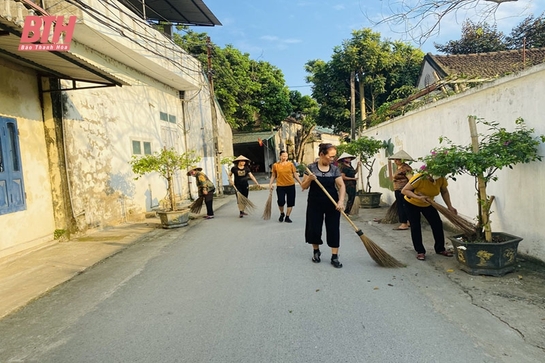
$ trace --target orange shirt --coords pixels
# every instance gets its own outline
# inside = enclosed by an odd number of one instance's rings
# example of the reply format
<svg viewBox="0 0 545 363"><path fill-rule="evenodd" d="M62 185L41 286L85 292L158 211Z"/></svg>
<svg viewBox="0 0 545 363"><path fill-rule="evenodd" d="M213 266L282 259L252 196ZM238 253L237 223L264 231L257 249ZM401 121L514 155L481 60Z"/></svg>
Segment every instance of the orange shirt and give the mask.
<svg viewBox="0 0 545 363"><path fill-rule="evenodd" d="M276 181L277 186L288 186L295 185L294 176L293 176L296 171L295 166L290 162L286 162L282 163L278 162L273 164L272 171L273 175L275 175L277 180Z"/></svg>

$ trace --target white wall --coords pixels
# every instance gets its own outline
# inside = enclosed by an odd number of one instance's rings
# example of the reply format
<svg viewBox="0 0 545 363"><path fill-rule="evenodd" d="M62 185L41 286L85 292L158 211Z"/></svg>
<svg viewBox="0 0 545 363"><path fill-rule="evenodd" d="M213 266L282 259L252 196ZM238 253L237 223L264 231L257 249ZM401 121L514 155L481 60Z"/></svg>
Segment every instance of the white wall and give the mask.
<svg viewBox="0 0 545 363"><path fill-rule="evenodd" d="M433 148L439 145L438 137L442 135L446 136L455 143L467 144L471 143L467 118L472 115L491 121L496 121L509 130L514 130L514 122L519 116L524 119L528 127L535 129L536 134L545 134L545 128L543 103L545 92L545 63L515 75L505 77L435 103L367 130L364 134L382 140L391 139L395 146L394 152L403 149L415 158L424 156ZM498 172L499 181L490 183L487 192L496 197L492 207L492 229L518 235L524 239L519 248L521 252L545 261L545 234L542 227L542 218L545 213L545 165L541 161L536 163L515 166L513 170L508 169ZM449 188L453 204L463 216L474 218L478 212L473 179L468 176L459 176L456 181L449 181ZM393 192L385 188L384 180L379 188L381 172L375 172L372 178L373 191L383 192L382 201L389 203L393 203ZM384 170L387 162L384 152L380 152L375 171ZM545 145L540 145L540 154L545 156ZM422 163L413 163L413 168L418 168ZM484 128L480 127L478 132L486 132Z"/></svg>
<svg viewBox="0 0 545 363"><path fill-rule="evenodd" d="M186 91L182 101L177 90L172 88L106 57L101 58L99 53L89 50L88 58L117 74L121 73L130 86L71 91L65 92L65 116L68 165L71 187L74 192L74 207L80 228L94 227L117 224L126 221L129 213L136 213L156 207L166 195L166 183L157 175L146 175L135 181L129 163L132 156L132 140L150 141L153 152L158 151L165 145L167 133L171 135L171 143L180 152L192 150L202 159L198 164L214 183L216 179L214 166L215 156L209 91L207 80L200 74L200 89L196 91ZM188 178L184 172L179 172L175 179L175 191L181 200L197 194L192 178ZM232 132L218 111L218 132L223 155L232 153ZM176 116L176 124L160 121L160 112Z"/></svg>
<svg viewBox="0 0 545 363"><path fill-rule="evenodd" d="M22 67L18 67L0 58L0 116L16 119L19 132L19 143L26 196L26 210L17 212L0 215L0 257L33 247L53 239L53 233L55 229L52 202L51 186L41 109L38 92L36 74L32 71Z"/></svg>

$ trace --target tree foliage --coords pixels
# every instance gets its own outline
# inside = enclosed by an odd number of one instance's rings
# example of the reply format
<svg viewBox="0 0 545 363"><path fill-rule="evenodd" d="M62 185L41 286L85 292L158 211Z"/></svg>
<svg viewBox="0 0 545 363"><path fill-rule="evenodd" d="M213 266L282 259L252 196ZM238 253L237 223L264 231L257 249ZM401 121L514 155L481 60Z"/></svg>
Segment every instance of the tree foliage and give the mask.
<svg viewBox="0 0 545 363"><path fill-rule="evenodd" d="M316 119L319 112L319 105L313 98L307 95L303 95L298 91L290 91L290 102L293 108L293 110L290 117L300 123L302 127L297 133L295 140L295 159L299 162L303 161L305 145L309 140L316 126Z"/></svg>
<svg viewBox="0 0 545 363"><path fill-rule="evenodd" d="M444 44L433 44L438 51L448 54L462 54L481 53L506 50L522 49L523 47L530 48L545 47L545 12L538 17L529 16L511 30L510 35L506 36L501 32L497 30L496 26L483 22L479 23L475 23L470 20L463 22L461 37L459 40L452 40Z"/></svg>
<svg viewBox="0 0 545 363"><path fill-rule="evenodd" d="M174 149L163 148L160 152L156 152L152 154L139 157L134 155L130 163L132 170L136 175L135 179L139 179L141 176L152 173L157 173L167 181L167 191L169 206L167 207L171 210L175 210L176 205L175 201L174 186L174 178L177 172L188 168L195 163L197 163L201 158L195 155L194 151L185 152L180 154Z"/></svg>
<svg viewBox="0 0 545 363"><path fill-rule="evenodd" d="M529 16L511 30L510 35L505 38L505 43L509 49L522 49L524 46L528 48L534 48L545 47L545 13L542 13L539 17L535 18L533 15Z"/></svg>
<svg viewBox="0 0 545 363"><path fill-rule="evenodd" d="M343 143L337 147L337 152L340 154L344 152L359 157L361 164L365 169L366 167L368 173L367 175L365 191L371 194L371 186L370 181L373 171L373 167L376 160L375 156L384 146L383 142L367 136L363 136L355 140L347 143Z"/></svg>
<svg viewBox="0 0 545 363"><path fill-rule="evenodd" d="M352 31L352 37L333 49L333 53L329 61L317 60L309 60L304 67L308 74L307 82L312 83L312 95L320 105L320 111L316 120L318 125L332 128L338 131L349 131L351 126L350 117L350 73L355 71L356 75L355 85L359 106L356 117L360 120L365 120L369 114L373 114L380 105L388 100L391 95L398 89L403 88L407 91L407 86L415 84L418 77L423 56L422 51L400 41L382 40L380 34L367 29Z"/></svg>
<svg viewBox="0 0 545 363"><path fill-rule="evenodd" d="M251 59L249 53L244 53L230 45L222 48L210 42L210 51L215 93L227 121L234 129L243 130L268 129L272 126L278 125L291 112L291 105L289 101L289 91L286 85L282 71L273 65L265 61L258 61ZM205 71L208 67L208 55L207 34L187 30L182 34L174 34L174 42L201 62Z"/></svg>
<svg viewBox="0 0 545 363"><path fill-rule="evenodd" d="M506 50L507 46L504 41L504 35L502 32L498 31L496 26L485 23L475 23L470 20L466 20L462 26L462 34L460 40L453 40L449 41L445 44L440 44L434 43L435 48L442 53L451 54L461 54L482 53Z"/></svg>

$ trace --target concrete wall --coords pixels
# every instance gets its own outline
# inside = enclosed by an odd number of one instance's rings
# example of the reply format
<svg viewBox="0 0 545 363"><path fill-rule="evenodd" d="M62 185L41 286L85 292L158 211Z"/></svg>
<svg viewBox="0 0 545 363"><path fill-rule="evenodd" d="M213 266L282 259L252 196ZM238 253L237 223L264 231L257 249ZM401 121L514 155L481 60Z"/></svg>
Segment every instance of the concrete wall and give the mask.
<svg viewBox="0 0 545 363"><path fill-rule="evenodd" d="M146 175L135 181L129 163L132 156L132 140L151 143L152 152L160 151L162 147L173 147L181 152L192 150L201 158L200 165L211 180L216 181L214 167L215 155L209 93L206 79L201 75L201 89L197 91L188 91L181 100L178 91L130 69L124 69L126 79L131 76L131 86L65 92L65 123L67 127L66 137L70 182L73 193L73 206L78 219L78 225L81 229L120 223L130 219L133 214L154 209L166 195L166 182L156 174ZM175 192L181 200L197 194L192 181L181 171L175 178ZM218 111L220 145L232 154L232 135L229 128ZM176 123L166 122L160 119L160 112L176 117ZM108 62L108 69L116 69L117 63Z"/></svg>
<svg viewBox="0 0 545 363"><path fill-rule="evenodd" d="M39 99L37 76L32 70L14 65L0 58L0 116L16 119L19 132L19 143L26 196L26 210L17 212L0 215L0 257L15 253L22 250L34 247L52 239L55 228L49 169L41 107Z"/></svg>
<svg viewBox="0 0 545 363"><path fill-rule="evenodd" d="M455 143L467 144L471 143L467 118L472 115L491 121L496 121L509 130L514 130L514 121L519 117L524 118L528 127L535 128L536 134L545 134L545 122L543 122L543 96L545 92L545 63L514 75L508 76L426 106L421 109L367 130L364 134L382 140L391 139L395 146L394 152L403 149L415 158L428 154L431 149L439 145L438 137L442 135L446 136ZM508 169L498 172L499 181L489 183L488 194L496 196L492 208L492 229L518 235L524 239L520 246L520 251L545 261L545 235L541 226L542 216L545 212L545 165L539 161L531 164L518 165L512 170ZM449 181L449 188L453 205L458 209L459 213L471 219L477 215L477 205L473 179L468 176L459 176L456 181ZM389 190L386 175L387 160L383 150L379 155L372 180L373 190L383 192L382 201L391 204L394 199L393 192ZM540 154L545 156L545 145L540 145ZM412 166L417 169L422 163L416 162ZM480 127L478 132L485 133L485 129Z"/></svg>

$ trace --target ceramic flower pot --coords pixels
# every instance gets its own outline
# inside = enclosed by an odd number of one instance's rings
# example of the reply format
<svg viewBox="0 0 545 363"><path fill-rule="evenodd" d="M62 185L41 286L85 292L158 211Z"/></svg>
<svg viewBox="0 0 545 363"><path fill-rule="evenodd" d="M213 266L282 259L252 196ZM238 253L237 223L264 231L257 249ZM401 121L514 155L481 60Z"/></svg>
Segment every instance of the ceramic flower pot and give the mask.
<svg viewBox="0 0 545 363"><path fill-rule="evenodd" d="M376 208L380 207L380 200L382 193L377 192L373 192L369 193L359 191L357 194L360 200L360 206L363 208Z"/></svg>
<svg viewBox="0 0 545 363"><path fill-rule="evenodd" d="M161 221L162 227L167 229L176 228L180 227L187 226L189 222L189 216L190 212L189 208L184 210L171 211L165 212L167 211L158 211L157 214Z"/></svg>
<svg viewBox="0 0 545 363"><path fill-rule="evenodd" d="M462 270L470 274L477 275L502 276L515 270L518 245L522 238L504 233L493 233L493 239L499 242L470 242L464 241L463 235L458 235L447 238L453 243L456 258L460 265Z"/></svg>

